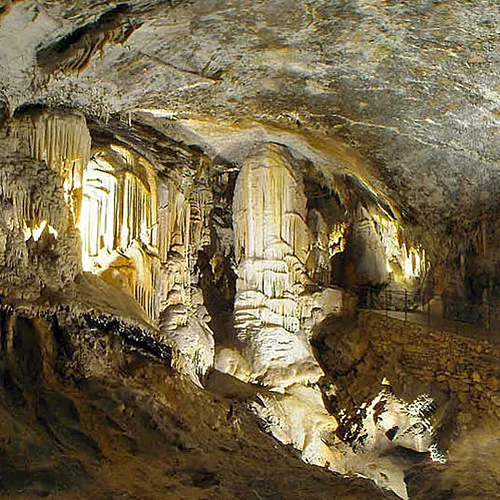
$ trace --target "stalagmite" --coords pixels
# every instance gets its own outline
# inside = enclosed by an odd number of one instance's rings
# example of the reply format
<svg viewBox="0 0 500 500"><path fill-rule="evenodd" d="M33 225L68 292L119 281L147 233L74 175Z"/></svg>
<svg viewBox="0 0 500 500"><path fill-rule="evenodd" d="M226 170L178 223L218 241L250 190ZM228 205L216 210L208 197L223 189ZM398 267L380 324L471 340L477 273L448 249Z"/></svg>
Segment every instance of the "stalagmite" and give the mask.
<svg viewBox="0 0 500 500"><path fill-rule="evenodd" d="M160 318L160 327L168 336L176 340L179 349L187 359L192 379L199 383L213 366L214 360L214 343L213 334L206 324L207 314L203 301L196 297L202 293L198 288L199 271L196 267L198 253L203 247L211 244L209 218L212 207L212 195L208 185L204 163L196 167L194 179L185 180L182 188L173 178L161 177L159 181L159 252L161 267L159 275L159 291L161 313Z"/></svg>
<svg viewBox="0 0 500 500"><path fill-rule="evenodd" d="M162 295L163 299L162 310L176 306L185 306L189 304L188 294L189 276L189 260L190 226L191 206L185 196L176 187L172 181L163 180L159 192L159 225L161 238L159 244L160 263L168 269L164 274L164 280ZM169 319L174 321L174 326L185 325L187 320L187 309L183 308L181 313Z"/></svg>

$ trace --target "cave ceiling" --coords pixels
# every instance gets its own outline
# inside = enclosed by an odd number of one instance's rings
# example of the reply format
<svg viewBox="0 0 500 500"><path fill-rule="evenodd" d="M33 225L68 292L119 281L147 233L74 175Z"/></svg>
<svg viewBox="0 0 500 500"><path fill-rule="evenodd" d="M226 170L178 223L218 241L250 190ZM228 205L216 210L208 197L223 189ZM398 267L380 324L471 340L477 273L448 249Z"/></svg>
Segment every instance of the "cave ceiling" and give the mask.
<svg viewBox="0 0 500 500"><path fill-rule="evenodd" d="M356 171L391 199L405 217L438 230L494 210L500 189L500 72L499 68L500 6L497 0L323 0L206 0L192 1L132 0L126 3L83 0L75 1L2 1L0 20L0 85L6 113L25 105L60 106L80 109L88 118L126 135L128 124L166 136L181 144L195 145L208 155L230 164L239 162L242 150L261 141L284 143L323 169L338 163Z"/></svg>

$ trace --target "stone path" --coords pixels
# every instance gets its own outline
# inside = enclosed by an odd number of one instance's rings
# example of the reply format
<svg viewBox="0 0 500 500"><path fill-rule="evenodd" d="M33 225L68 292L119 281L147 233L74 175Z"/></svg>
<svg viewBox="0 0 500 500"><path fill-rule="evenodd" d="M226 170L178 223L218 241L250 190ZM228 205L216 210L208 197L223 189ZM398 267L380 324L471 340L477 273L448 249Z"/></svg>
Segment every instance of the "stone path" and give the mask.
<svg viewBox="0 0 500 500"><path fill-rule="evenodd" d="M500 344L500 329L496 327L491 330L478 326L469 324L463 322L446 319L435 313L430 314L422 312L410 312L406 313L401 311L395 311L375 310L376 313L400 320L405 321L434 329L436 329L481 341L488 341L493 344Z"/></svg>

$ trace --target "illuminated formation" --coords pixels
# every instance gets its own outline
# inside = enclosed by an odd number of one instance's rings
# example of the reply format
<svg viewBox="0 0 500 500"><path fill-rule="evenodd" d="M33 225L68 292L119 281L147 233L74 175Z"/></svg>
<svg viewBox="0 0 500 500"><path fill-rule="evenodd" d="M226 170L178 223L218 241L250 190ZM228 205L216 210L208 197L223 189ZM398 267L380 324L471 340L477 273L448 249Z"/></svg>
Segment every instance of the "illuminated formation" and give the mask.
<svg viewBox="0 0 500 500"><path fill-rule="evenodd" d="M407 238L398 220L358 187L338 181L327 189L310 176L305 164L285 146L266 142L246 152L232 188L227 174L215 182L210 160L197 152L189 158L190 169L168 168L119 140L100 140L93 145L83 116L71 113L39 111L12 119L10 145L24 160L0 168L0 246L1 292L32 301L55 290L67 289L80 280L82 271L98 276L89 286L108 291L110 305L124 312L129 297L140 309L140 320L149 324L164 342L173 340L184 359L178 366L200 387L213 369L268 388L251 404L255 412L277 439L300 450L304 461L346 473L361 473L407 497L401 471L382 458L380 468L388 479L384 482L365 465L369 458L384 452L387 434L391 443L445 460L436 446L434 432L427 410L434 404L423 396L409 404L386 389L358 406L364 420L351 422L341 410L336 416L328 411L318 384L326 376L312 348L313 337L324 322L351 314L354 294L366 286L385 290L420 289L430 269L424 248ZM217 352L212 327L217 324L219 310L223 313L227 333ZM344 432L345 444L337 438L339 421ZM224 283L225 290L211 290L215 283ZM137 311L129 308L128 314L137 316Z"/></svg>
<svg viewBox="0 0 500 500"><path fill-rule="evenodd" d="M81 201L81 194L83 173L90 159L91 138L83 116L76 113L39 111L19 115L12 125L13 136L18 139L18 151L26 156L46 161L48 167L58 173L61 177L66 201L76 222L79 220L79 212Z"/></svg>
<svg viewBox="0 0 500 500"><path fill-rule="evenodd" d="M251 364L252 379L272 384L280 383L289 384L294 380L316 381L322 373L312 353L303 325L301 297L305 292L305 286L310 280L305 269L309 250L317 248L317 244L313 245L314 236L307 224L307 200L304 194L302 180L282 147L269 145L257 154L247 159L240 173L236 187L234 203L235 252L238 265L238 278L235 311L235 326L238 340L243 343L247 352L246 357Z"/></svg>
<svg viewBox="0 0 500 500"><path fill-rule="evenodd" d="M189 272L190 230L191 208L189 201L171 180L164 180L160 192L159 208L160 242L160 258L162 265L166 268L163 294L165 298L164 308L169 310L169 320L173 328L187 324L187 306L190 300L189 287L190 276Z"/></svg>
<svg viewBox="0 0 500 500"><path fill-rule="evenodd" d="M82 238L82 256L84 270L100 274L107 281L115 286L130 290L146 313L154 320L158 315L157 300L155 296L155 270L158 266L157 221L157 199L156 176L151 165L142 158L138 158L125 148L113 144L108 155L103 152L96 152L84 172L83 181L81 214L79 226Z"/></svg>

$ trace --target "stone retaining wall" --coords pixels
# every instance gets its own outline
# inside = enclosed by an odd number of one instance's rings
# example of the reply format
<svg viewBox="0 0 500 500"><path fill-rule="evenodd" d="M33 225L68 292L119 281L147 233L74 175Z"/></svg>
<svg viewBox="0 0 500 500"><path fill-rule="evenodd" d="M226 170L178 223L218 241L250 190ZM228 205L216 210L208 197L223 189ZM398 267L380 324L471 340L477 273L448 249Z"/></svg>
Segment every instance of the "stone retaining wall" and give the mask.
<svg viewBox="0 0 500 500"><path fill-rule="evenodd" d="M412 376L423 381L437 382L442 389L456 396L461 424L466 425L470 420L478 415L500 419L500 346L491 344L484 340L477 340L448 333L388 317L372 311L367 311L360 314L359 327L364 337L370 340L371 347L379 355L398 362Z"/></svg>

